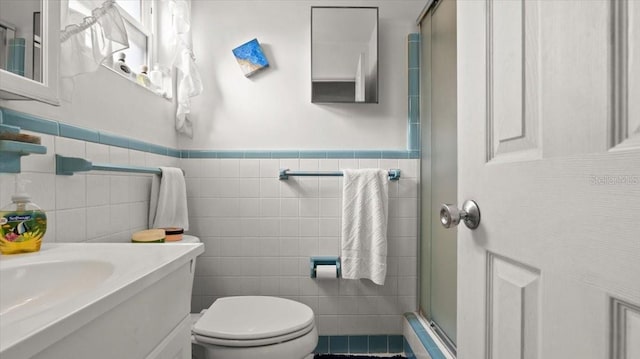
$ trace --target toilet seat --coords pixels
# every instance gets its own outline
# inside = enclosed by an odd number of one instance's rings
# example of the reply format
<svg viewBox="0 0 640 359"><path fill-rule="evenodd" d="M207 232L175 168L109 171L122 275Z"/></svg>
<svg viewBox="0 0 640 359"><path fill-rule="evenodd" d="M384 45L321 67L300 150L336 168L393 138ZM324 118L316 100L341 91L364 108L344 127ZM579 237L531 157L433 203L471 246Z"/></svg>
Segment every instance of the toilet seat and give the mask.
<svg viewBox="0 0 640 359"><path fill-rule="evenodd" d="M194 333L194 337L198 342L222 346L235 347L252 347L270 345L292 340L305 335L312 331L314 324L312 323L307 327L292 333L278 336L260 339L243 340L223 339L199 335Z"/></svg>
<svg viewBox="0 0 640 359"><path fill-rule="evenodd" d="M195 339L199 342L222 346L237 347L249 347L269 345L283 342L303 336L312 331L315 326L313 312L308 306L288 299L274 297L252 296L245 296L241 297L228 297L217 299L195 324L192 330Z"/></svg>

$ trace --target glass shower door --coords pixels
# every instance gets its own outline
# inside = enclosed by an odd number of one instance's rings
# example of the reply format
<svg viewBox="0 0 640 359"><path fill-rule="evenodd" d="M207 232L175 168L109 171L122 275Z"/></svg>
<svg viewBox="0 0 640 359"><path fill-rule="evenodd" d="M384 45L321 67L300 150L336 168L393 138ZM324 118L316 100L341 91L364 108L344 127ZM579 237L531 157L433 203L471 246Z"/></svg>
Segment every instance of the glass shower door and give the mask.
<svg viewBox="0 0 640 359"><path fill-rule="evenodd" d="M457 203L457 160L456 77L456 0L441 0L428 11L421 21L421 119L422 127L421 196L420 311L425 318L432 323L432 327L454 349L456 341L457 279L457 230L446 229L440 224L439 211L441 203Z"/></svg>

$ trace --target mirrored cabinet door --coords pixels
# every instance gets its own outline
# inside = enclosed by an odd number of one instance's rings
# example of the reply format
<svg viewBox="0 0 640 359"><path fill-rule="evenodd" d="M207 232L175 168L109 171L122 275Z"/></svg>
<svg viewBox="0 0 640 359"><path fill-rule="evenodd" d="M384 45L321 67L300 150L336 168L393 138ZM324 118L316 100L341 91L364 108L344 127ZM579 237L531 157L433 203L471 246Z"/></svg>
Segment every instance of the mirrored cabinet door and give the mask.
<svg viewBox="0 0 640 359"><path fill-rule="evenodd" d="M45 0L25 0L15 1L0 1L0 99L32 99L58 105L58 65L60 2Z"/></svg>
<svg viewBox="0 0 640 359"><path fill-rule="evenodd" d="M378 7L311 7L311 59L312 103L378 103Z"/></svg>

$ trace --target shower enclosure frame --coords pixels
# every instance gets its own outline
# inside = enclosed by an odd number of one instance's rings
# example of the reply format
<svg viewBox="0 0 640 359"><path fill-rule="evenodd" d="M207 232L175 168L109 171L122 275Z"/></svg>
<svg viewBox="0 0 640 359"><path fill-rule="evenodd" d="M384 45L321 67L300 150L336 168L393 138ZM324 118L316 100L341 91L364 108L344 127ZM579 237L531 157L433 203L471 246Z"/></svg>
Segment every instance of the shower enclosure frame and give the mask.
<svg viewBox="0 0 640 359"><path fill-rule="evenodd" d="M423 10L417 20L421 35L420 48L420 97L421 139L420 186L418 215L420 219L418 231L420 236L418 244L419 263L418 268L418 290L417 305L419 314L428 322L433 330L455 357L456 351L455 339L451 339L447 333L438 323L432 310L432 295L433 277L432 258L433 254L432 237L434 222L433 216L438 214L433 207L432 198L433 163L432 132L432 97L435 92L431 70L432 62L431 42L432 38L432 25L433 16L441 5L446 2L451 17L451 5L453 5L453 34L455 39L455 0L428 0ZM451 203L456 203L457 194L455 193L445 199ZM455 336L455 307L453 307L454 318L448 322L450 328L453 321ZM453 71L455 71L457 61L454 54L453 63ZM457 295L454 288L453 303L457 302ZM454 99L450 107L455 111L456 103ZM457 286L457 279L454 274L453 287ZM452 82L455 99L455 77ZM456 240L456 232L452 230L453 241ZM427 20L430 28L424 28ZM456 145L455 140L452 145L455 150ZM454 252L454 263L457 256ZM457 182L454 190L457 192Z"/></svg>

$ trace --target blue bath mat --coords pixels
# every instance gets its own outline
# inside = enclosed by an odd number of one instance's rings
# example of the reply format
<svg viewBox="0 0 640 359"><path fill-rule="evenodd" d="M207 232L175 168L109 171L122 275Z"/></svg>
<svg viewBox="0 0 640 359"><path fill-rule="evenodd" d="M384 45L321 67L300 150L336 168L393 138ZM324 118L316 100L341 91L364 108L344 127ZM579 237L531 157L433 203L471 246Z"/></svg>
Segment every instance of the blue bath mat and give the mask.
<svg viewBox="0 0 640 359"><path fill-rule="evenodd" d="M378 359L381 357L371 356L349 355L327 354L315 354L314 359L355 359L353 358L362 359ZM391 357L384 357L386 358L407 359L406 357L399 355Z"/></svg>

